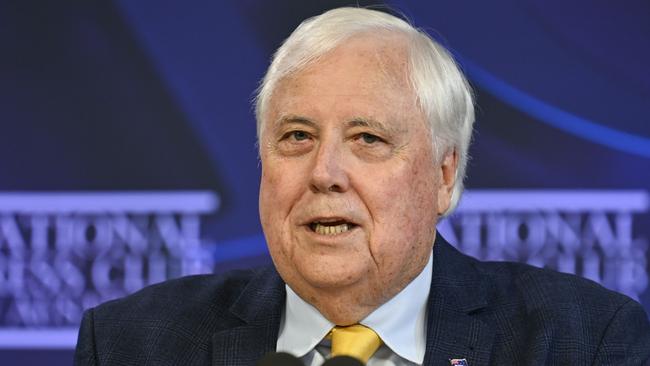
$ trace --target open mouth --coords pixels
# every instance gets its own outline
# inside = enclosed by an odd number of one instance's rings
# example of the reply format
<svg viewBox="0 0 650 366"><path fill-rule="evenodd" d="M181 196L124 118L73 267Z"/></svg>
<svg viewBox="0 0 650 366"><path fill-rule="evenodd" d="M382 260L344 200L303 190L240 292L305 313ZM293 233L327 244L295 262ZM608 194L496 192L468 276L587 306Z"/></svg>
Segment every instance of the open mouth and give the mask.
<svg viewBox="0 0 650 366"><path fill-rule="evenodd" d="M309 228L314 232L321 235L334 235L341 234L347 232L358 225L342 220L336 220L338 221L325 222L319 221L315 221L309 224Z"/></svg>

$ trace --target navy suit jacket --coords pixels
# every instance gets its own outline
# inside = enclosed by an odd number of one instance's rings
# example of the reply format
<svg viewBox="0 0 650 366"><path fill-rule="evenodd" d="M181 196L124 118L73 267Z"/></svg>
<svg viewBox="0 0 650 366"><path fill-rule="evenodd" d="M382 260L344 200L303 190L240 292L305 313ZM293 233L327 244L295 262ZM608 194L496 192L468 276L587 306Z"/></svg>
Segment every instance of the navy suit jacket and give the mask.
<svg viewBox="0 0 650 366"><path fill-rule="evenodd" d="M610 291L590 281L573 276L514 263L494 262L481 262L460 253L438 235L433 251L433 271L428 308L427 342L424 365L449 365L452 358L466 358L469 366L494 365L650 365L650 325L642 306L627 297ZM252 365L265 354L275 349L285 298L285 285L273 267L251 271L238 271L219 276L211 275L186 277L146 288L126 298L109 302L88 311L84 314L75 356L75 365Z"/></svg>

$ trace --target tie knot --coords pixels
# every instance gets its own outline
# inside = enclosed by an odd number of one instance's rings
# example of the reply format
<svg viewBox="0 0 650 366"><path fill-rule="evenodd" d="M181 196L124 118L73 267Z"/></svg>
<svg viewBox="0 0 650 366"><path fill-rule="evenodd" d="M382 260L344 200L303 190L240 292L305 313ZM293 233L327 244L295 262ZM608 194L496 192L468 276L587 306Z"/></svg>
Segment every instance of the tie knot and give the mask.
<svg viewBox="0 0 650 366"><path fill-rule="evenodd" d="M331 356L349 356L357 358L365 364L381 345L382 341L375 331L365 326L359 324L355 324L350 326L336 326L330 331L331 341Z"/></svg>

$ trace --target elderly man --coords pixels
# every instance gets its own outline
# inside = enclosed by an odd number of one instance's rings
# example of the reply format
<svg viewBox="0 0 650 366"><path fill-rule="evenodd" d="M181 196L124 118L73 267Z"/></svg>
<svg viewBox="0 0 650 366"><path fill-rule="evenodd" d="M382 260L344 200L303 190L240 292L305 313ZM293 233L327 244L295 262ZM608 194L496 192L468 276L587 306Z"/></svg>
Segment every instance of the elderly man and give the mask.
<svg viewBox="0 0 650 366"><path fill-rule="evenodd" d="M579 278L514 263L482 263L459 253L435 233L436 222L454 208L460 196L473 120L473 100L468 84L447 52L427 36L400 19L378 11L342 7L303 22L277 52L260 88L256 107L261 161L260 218L275 267L218 276L191 277L167 282L88 311L83 319L76 356L76 365L251 365L270 351L286 351L299 357L306 365L319 365L332 356L349 355L371 365L510 365L621 364L642 365L650 359L650 326L642 307L630 299Z"/></svg>

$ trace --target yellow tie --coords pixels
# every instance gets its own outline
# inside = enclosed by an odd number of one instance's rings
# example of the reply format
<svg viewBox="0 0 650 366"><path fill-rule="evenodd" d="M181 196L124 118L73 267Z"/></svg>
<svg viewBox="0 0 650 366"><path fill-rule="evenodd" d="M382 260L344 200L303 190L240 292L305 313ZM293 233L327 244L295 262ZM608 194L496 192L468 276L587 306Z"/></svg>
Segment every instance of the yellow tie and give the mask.
<svg viewBox="0 0 650 366"><path fill-rule="evenodd" d="M337 326L330 331L331 339L331 356L350 356L358 359L365 364L381 345L382 341L378 335L371 329L359 324L343 327Z"/></svg>

